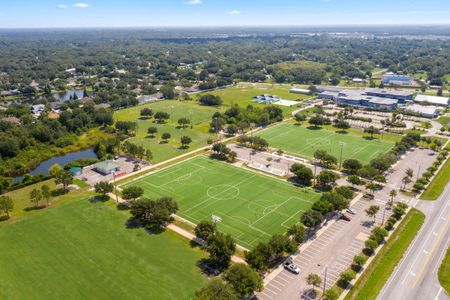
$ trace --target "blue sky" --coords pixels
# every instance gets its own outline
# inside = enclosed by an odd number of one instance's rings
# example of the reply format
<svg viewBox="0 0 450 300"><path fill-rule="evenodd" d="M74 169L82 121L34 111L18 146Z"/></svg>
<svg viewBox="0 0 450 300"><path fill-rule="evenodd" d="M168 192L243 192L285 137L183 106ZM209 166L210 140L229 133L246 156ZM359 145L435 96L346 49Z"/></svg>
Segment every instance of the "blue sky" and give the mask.
<svg viewBox="0 0 450 300"><path fill-rule="evenodd" d="M450 0L309 0L82 0L82 2L60 0L0 0L0 28L61 27L112 27L155 26L255 26L324 25L369 24L437 24L450 23Z"/></svg>

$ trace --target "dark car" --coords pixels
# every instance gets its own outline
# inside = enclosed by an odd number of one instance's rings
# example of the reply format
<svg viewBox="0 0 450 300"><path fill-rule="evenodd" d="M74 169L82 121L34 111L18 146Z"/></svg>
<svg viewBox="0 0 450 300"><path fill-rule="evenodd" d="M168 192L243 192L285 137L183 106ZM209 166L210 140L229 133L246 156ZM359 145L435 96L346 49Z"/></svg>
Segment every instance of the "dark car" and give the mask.
<svg viewBox="0 0 450 300"><path fill-rule="evenodd" d="M340 219L350 222L348 221L351 221L351 218L349 216L342 214L340 217Z"/></svg>

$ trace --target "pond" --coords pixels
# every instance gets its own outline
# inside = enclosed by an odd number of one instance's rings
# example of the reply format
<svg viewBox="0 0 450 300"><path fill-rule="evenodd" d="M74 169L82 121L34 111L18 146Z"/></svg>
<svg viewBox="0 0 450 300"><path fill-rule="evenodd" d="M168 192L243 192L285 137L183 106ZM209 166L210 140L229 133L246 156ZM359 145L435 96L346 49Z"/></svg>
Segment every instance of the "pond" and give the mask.
<svg viewBox="0 0 450 300"><path fill-rule="evenodd" d="M91 149L86 149L88 150L83 150L69 153L65 155L61 156L56 156L49 159L41 163L34 169L29 172L29 174L34 175L42 174L49 175L48 170L51 166L55 164L59 164L63 168L69 163L75 161L79 159L92 158L98 158L95 152ZM20 176L13 179L13 183L20 181L25 177Z"/></svg>
<svg viewBox="0 0 450 300"><path fill-rule="evenodd" d="M84 90L83 89L79 89L75 88L62 93L57 93L53 94L53 98L61 102L66 102L73 99L74 95L76 95L78 99L82 99L84 94Z"/></svg>

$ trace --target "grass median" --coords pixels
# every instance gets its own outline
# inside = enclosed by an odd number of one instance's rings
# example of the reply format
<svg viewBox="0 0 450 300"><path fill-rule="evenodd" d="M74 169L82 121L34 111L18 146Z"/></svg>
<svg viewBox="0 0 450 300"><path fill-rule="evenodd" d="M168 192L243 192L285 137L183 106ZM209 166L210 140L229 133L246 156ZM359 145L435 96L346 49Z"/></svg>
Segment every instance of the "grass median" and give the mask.
<svg viewBox="0 0 450 300"><path fill-rule="evenodd" d="M401 259L422 225L425 219L425 215L421 212L413 208L404 218L396 230L358 280L346 297L345 300L356 299L365 299L363 300L375 299Z"/></svg>
<svg viewBox="0 0 450 300"><path fill-rule="evenodd" d="M436 200L442 193L445 187L449 181L450 179L450 158L448 159L447 159L444 165L439 171L428 186L421 196L420 199L425 200Z"/></svg>
<svg viewBox="0 0 450 300"><path fill-rule="evenodd" d="M447 251L446 255L439 269L438 274L439 281L442 286L446 291L449 295L450 293L450 246L447 250Z"/></svg>

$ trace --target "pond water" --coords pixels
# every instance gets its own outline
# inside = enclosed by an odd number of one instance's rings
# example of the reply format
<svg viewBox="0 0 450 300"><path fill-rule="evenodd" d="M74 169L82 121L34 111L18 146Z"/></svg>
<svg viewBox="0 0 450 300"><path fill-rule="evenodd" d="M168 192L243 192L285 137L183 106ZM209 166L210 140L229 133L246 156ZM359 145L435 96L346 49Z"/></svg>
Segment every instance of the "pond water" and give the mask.
<svg viewBox="0 0 450 300"><path fill-rule="evenodd" d="M53 94L53 98L61 102L66 102L72 99L71 98L71 97L73 98L75 94L78 98L78 99L82 99L83 97L84 92L83 89L75 89L77 88L66 91L65 93L57 93Z"/></svg>
<svg viewBox="0 0 450 300"><path fill-rule="evenodd" d="M48 176L48 170L51 166L55 164L59 164L63 168L69 163L75 161L79 159L92 158L98 158L95 152L91 149L86 149L88 150L83 150L69 153L65 155L61 156L56 156L49 159L40 163L37 167L29 172L29 174L34 175L43 174ZM13 178L13 183L23 180L23 176Z"/></svg>

